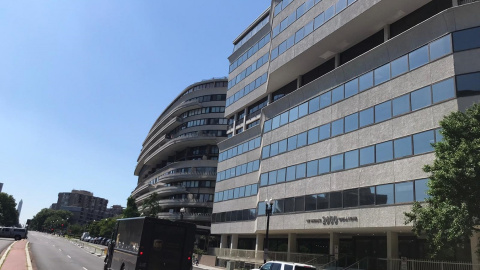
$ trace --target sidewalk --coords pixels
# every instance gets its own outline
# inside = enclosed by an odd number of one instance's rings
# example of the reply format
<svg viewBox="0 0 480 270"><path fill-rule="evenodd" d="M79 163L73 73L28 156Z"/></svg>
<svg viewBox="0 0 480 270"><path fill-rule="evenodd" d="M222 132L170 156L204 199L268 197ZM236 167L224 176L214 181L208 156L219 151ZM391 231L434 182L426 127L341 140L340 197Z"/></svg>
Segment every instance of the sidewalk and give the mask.
<svg viewBox="0 0 480 270"><path fill-rule="evenodd" d="M198 268L206 270L225 270L225 268L219 267L213 267L205 265L198 264L200 265L196 266L194 265L195 268Z"/></svg>
<svg viewBox="0 0 480 270"><path fill-rule="evenodd" d="M9 246L0 260L0 270L32 270L31 262L29 261L30 257L28 253L28 241L24 239L22 240L13 242L12 245ZM27 260L28 257L28 262Z"/></svg>

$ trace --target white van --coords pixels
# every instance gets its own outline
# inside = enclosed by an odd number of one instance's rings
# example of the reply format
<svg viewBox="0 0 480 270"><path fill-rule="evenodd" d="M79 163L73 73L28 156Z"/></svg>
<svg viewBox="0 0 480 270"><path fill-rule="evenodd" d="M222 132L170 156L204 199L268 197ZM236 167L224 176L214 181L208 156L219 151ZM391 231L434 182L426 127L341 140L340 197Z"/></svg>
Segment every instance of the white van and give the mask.
<svg viewBox="0 0 480 270"><path fill-rule="evenodd" d="M13 238L16 240L26 239L27 237L27 230L24 228L4 227L0 227L0 238Z"/></svg>
<svg viewBox="0 0 480 270"><path fill-rule="evenodd" d="M296 263L287 262L275 261L270 261L261 266L260 269L251 269L254 270L316 270L316 267L315 267L311 265Z"/></svg>

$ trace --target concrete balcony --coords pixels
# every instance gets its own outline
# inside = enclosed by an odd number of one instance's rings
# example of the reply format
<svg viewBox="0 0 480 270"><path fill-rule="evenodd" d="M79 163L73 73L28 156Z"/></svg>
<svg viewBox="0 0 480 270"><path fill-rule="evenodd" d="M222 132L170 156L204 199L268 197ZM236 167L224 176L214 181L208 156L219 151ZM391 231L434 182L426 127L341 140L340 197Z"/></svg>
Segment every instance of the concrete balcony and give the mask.
<svg viewBox="0 0 480 270"><path fill-rule="evenodd" d="M213 202L201 201L197 199L167 199L163 200L159 200L158 202L160 206L165 207L204 207L213 208Z"/></svg>
<svg viewBox="0 0 480 270"><path fill-rule="evenodd" d="M183 216L183 221L202 222L210 222L211 220L211 214L209 213L184 213ZM161 219L177 220L181 220L181 215L178 211L173 213L160 213L156 216Z"/></svg>
<svg viewBox="0 0 480 270"><path fill-rule="evenodd" d="M146 143L144 143L144 146L148 146L151 142L155 140L159 135L163 133L167 133L174 128L173 125L178 123L182 123L183 121L183 119L179 117L175 117L166 122L167 123L162 122L162 127L150 137Z"/></svg>
<svg viewBox="0 0 480 270"><path fill-rule="evenodd" d="M215 180L216 178L217 173L215 172L184 172L180 173L174 173L166 175L163 176L158 179L163 183L177 182L179 180Z"/></svg>
<svg viewBox="0 0 480 270"><path fill-rule="evenodd" d="M147 163L156 157L160 157L171 155L167 150L172 147L178 148L191 146L204 144L205 143L212 143L216 144L216 143L224 137L219 137L208 134L204 134L199 131L199 132L195 134L191 134L184 136L180 135L180 136L169 140L152 153L139 161L140 165L143 159L145 164ZM157 155L164 151L167 155Z"/></svg>
<svg viewBox="0 0 480 270"><path fill-rule="evenodd" d="M137 204L141 204L142 201L146 199L151 195L154 193L156 193L161 197L178 194L187 193L187 188L182 186L152 186L150 185L148 192L136 198L135 201Z"/></svg>
<svg viewBox="0 0 480 270"><path fill-rule="evenodd" d="M174 115L179 115L186 111L195 109L199 108L203 108L202 107L201 103L197 100L192 100L188 101L185 101L180 104L172 109L164 116L159 119L158 119L156 123L147 136L145 141L149 140L150 142L151 138L150 138L152 134L157 133L155 132L162 124L162 123ZM149 144L147 143L149 142L145 143L143 144Z"/></svg>

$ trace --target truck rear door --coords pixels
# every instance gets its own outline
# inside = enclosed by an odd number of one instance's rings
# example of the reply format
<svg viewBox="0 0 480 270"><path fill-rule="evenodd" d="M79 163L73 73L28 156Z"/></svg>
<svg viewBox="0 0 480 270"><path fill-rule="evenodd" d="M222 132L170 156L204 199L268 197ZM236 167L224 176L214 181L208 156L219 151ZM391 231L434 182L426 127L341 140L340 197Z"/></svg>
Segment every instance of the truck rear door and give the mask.
<svg viewBox="0 0 480 270"><path fill-rule="evenodd" d="M181 226L163 225L156 225L153 231L151 247L149 254L148 270L155 270L159 269L166 270L182 270L182 260L188 260L182 257L185 255L184 248L186 240L186 228Z"/></svg>

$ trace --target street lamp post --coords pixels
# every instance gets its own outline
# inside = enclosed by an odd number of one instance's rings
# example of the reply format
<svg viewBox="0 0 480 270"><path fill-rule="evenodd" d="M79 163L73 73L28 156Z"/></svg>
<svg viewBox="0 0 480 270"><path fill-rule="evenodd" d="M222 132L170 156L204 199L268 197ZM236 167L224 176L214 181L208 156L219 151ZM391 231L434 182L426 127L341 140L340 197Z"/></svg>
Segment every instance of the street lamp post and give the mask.
<svg viewBox="0 0 480 270"><path fill-rule="evenodd" d="M268 251L269 235L269 221L272 210L273 204L274 202L272 198L268 200L267 199L265 200L266 208L267 221L266 234L266 239L264 249L264 263L266 263L268 255Z"/></svg>
<svg viewBox="0 0 480 270"><path fill-rule="evenodd" d="M180 210L180 219L183 220L184 215L185 211L186 211L184 207L183 206Z"/></svg>

